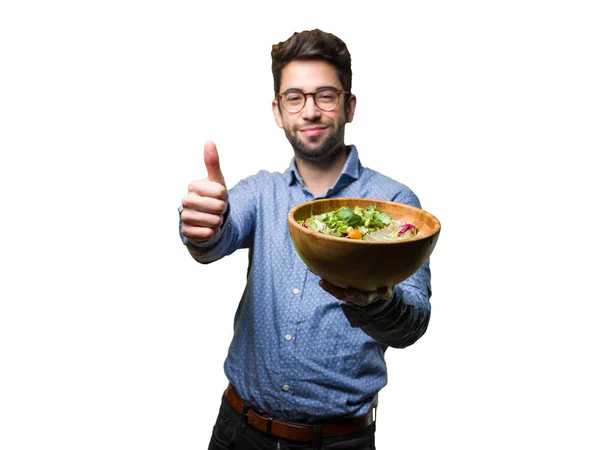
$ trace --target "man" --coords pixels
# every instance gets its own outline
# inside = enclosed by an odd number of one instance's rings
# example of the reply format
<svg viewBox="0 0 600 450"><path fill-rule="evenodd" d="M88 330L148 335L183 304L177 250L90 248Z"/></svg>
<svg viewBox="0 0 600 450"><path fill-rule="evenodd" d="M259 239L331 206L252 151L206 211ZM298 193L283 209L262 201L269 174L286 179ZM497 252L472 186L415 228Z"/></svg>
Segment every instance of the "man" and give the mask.
<svg viewBox="0 0 600 450"><path fill-rule="evenodd" d="M357 99L351 92L351 59L345 44L334 35L314 30L296 34L271 49L275 92L272 108L277 125L283 129L294 151L292 163L283 174L262 172L241 181L228 192L220 167L216 146L211 141L205 144L204 155L208 178L191 183L180 208L180 234L191 255L200 263L210 263L241 248L250 248L247 284L235 316L235 332L225 363L225 372L229 381L213 432L209 449L241 449L318 448L355 449L374 448L374 410L378 392L387 382L384 354L388 346L400 348L411 345L425 333L430 315L430 274L428 263L409 279L396 286L374 292L362 292L333 285L311 273L293 249L287 229L287 213L295 205L320 197L363 197L385 199L420 207L419 200L407 187L361 165L356 147L344 145L344 126L353 120Z"/></svg>

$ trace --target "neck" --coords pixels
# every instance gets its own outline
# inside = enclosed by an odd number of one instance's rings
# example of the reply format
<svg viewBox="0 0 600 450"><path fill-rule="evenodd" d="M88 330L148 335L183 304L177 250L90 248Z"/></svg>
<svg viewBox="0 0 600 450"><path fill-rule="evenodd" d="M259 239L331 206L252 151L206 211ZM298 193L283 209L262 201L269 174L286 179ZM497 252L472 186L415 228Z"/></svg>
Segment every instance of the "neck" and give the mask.
<svg viewBox="0 0 600 450"><path fill-rule="evenodd" d="M329 157L324 159L314 160L303 158L297 154L295 159L297 168L303 181L305 186L309 189L314 196L317 197L325 193L328 189L332 187L338 178L343 168L349 152L344 145L342 148Z"/></svg>

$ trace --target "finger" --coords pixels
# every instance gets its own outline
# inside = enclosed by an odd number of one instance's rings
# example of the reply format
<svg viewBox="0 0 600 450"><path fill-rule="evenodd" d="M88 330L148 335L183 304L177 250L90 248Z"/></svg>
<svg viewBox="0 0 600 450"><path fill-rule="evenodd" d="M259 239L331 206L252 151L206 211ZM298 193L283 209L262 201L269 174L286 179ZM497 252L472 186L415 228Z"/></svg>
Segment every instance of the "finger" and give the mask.
<svg viewBox="0 0 600 450"><path fill-rule="evenodd" d="M182 234L187 238L193 241L198 241L200 242L208 240L215 236L220 230L220 227L217 228L201 227L190 226L183 224L181 230Z"/></svg>
<svg viewBox="0 0 600 450"><path fill-rule="evenodd" d="M223 174L222 174L220 166L219 157L216 146L213 142L209 141L204 144L204 160L208 175L208 179L214 182L216 182L224 186L226 186Z"/></svg>
<svg viewBox="0 0 600 450"><path fill-rule="evenodd" d="M345 289L338 286L334 285L323 279L321 279L318 284L324 290L339 300L345 301L346 298L344 293Z"/></svg>
<svg viewBox="0 0 600 450"><path fill-rule="evenodd" d="M384 300L388 300L393 297L393 287L381 287L377 289L377 298L379 298Z"/></svg>
<svg viewBox="0 0 600 450"><path fill-rule="evenodd" d="M373 291L361 291L354 288L345 288L344 293L345 301L353 303L359 306L365 306L371 302L376 296L376 293Z"/></svg>
<svg viewBox="0 0 600 450"><path fill-rule="evenodd" d="M181 214L181 219L183 224L193 227L199 227L216 228L220 227L223 221L223 216L196 211L188 209L184 209Z"/></svg>
<svg viewBox="0 0 600 450"><path fill-rule="evenodd" d="M209 197L215 199L221 200L226 202L228 199L228 192L226 187L216 182L211 181L207 179L192 181L188 186L188 194L195 194L200 197Z"/></svg>
<svg viewBox="0 0 600 450"><path fill-rule="evenodd" d="M381 287L376 290L372 291L363 291L353 288L347 288L344 292L345 297L347 301L351 302L363 307L368 305L378 299L387 300L391 298L393 294L393 289L390 287Z"/></svg>
<svg viewBox="0 0 600 450"><path fill-rule="evenodd" d="M227 202L224 200L198 195L194 193L190 193L182 199L182 206L187 209L213 214L222 215L225 213L227 206Z"/></svg>

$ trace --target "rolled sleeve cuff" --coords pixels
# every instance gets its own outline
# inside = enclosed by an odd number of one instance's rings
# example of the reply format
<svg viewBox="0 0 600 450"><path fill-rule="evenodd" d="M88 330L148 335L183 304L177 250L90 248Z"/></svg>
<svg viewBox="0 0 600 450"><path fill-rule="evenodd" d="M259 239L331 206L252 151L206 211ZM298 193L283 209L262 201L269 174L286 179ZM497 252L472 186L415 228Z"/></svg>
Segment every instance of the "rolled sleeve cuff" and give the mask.
<svg viewBox="0 0 600 450"><path fill-rule="evenodd" d="M342 304L342 308L352 327L361 327L378 320L381 317L385 317L387 311L396 306L401 300L401 296L395 288L391 298L386 300L377 300L364 307L360 307L352 304Z"/></svg>

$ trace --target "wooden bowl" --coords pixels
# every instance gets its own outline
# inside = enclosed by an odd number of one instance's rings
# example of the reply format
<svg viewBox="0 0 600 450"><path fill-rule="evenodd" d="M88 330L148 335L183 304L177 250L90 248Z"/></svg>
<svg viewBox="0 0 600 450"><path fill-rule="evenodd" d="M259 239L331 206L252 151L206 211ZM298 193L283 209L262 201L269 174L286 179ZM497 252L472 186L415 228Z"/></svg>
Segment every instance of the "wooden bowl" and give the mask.
<svg viewBox="0 0 600 450"><path fill-rule="evenodd" d="M333 284L343 287L352 287L362 290L374 290L380 287L393 286L408 278L424 265L430 256L437 242L441 227L439 220L428 212L412 206L382 200L359 198L328 198L300 204L289 211L288 218L288 225L292 242L298 254L312 272ZM306 219L313 214L319 214L335 210L345 206L353 209L356 205L365 208L374 204L377 210L387 212L390 216L416 225L420 234L410 239L394 241L376 242L336 237L316 232L300 225L297 221Z"/></svg>

